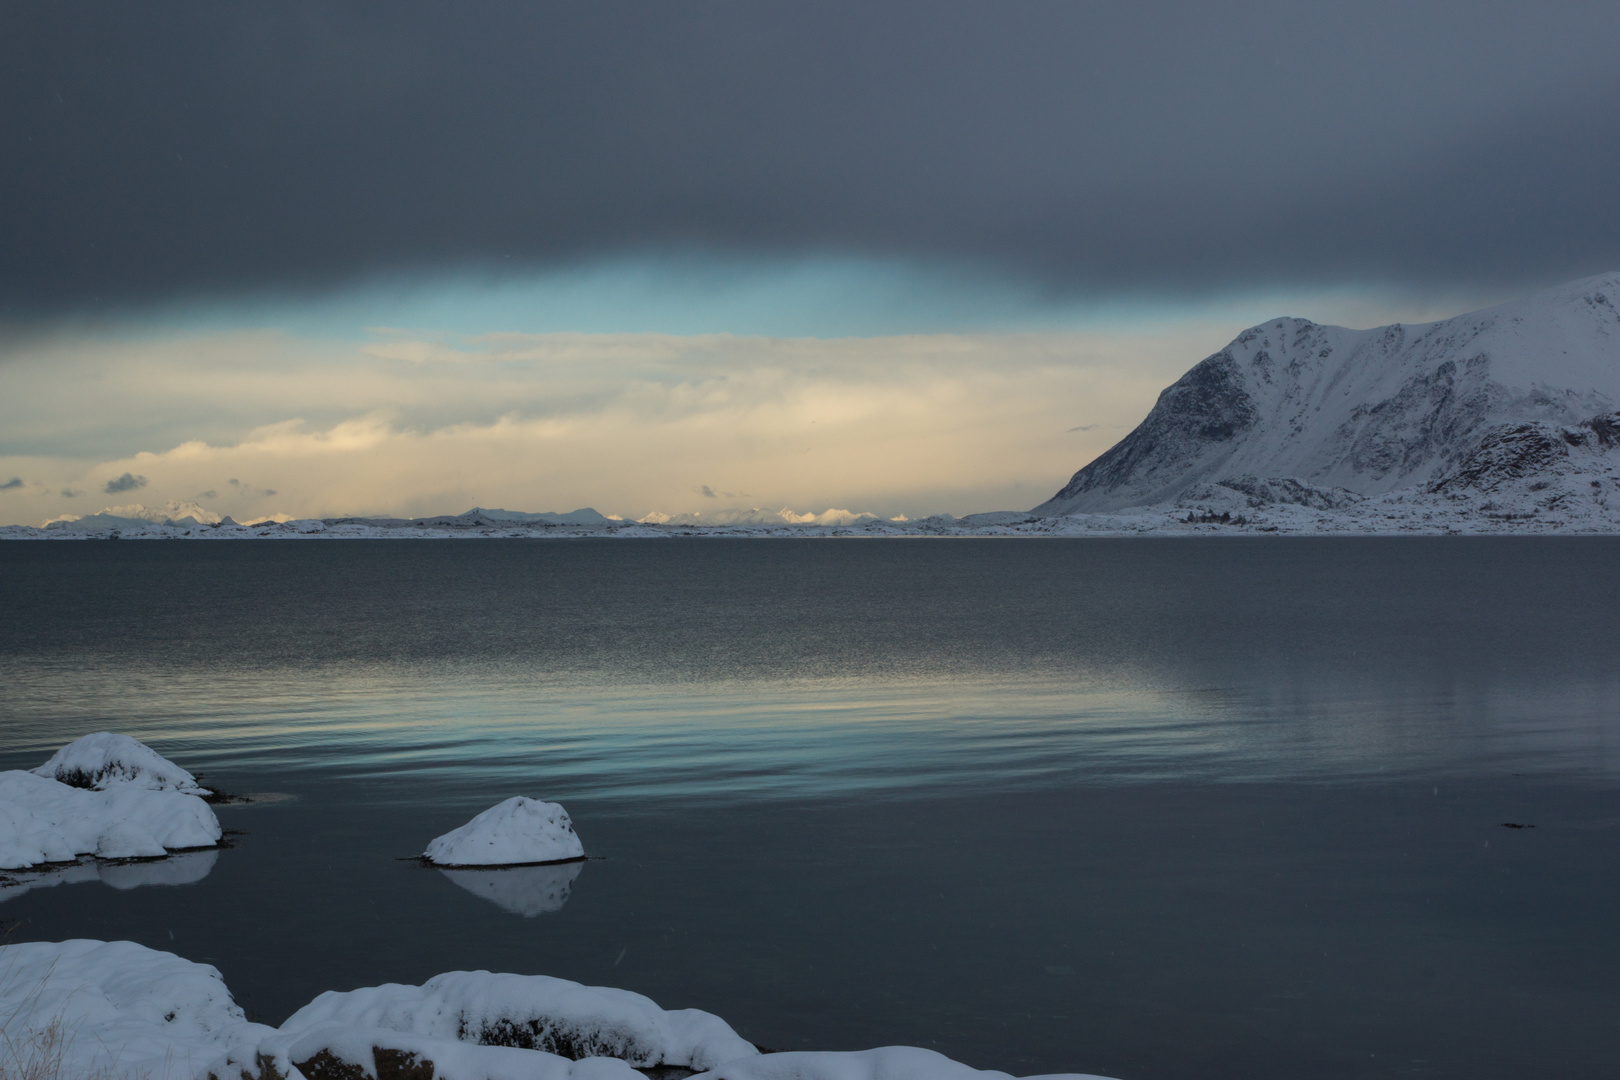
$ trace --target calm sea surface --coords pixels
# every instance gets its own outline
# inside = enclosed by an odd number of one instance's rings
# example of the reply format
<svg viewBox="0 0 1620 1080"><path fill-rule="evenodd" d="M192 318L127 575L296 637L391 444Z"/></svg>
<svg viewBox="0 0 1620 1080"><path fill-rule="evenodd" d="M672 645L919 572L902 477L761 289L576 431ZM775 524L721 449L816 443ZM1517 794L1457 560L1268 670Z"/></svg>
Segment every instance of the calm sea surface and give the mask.
<svg viewBox="0 0 1620 1080"><path fill-rule="evenodd" d="M562 976L719 1013L755 1043L789 1049L911 1044L1017 1074L1076 1069L1128 1078L1613 1077L1620 1061L1620 541L1605 539L1243 539L1223 540L731 540L11 543L0 546L0 768L31 767L74 736L102 728L128 733L250 803L218 808L234 847L159 863L15 876L0 898L10 939L127 938L216 965L252 1017L275 1024L318 992L480 968ZM401 860L478 811L514 793L565 802L594 860L562 869L448 874Z"/></svg>

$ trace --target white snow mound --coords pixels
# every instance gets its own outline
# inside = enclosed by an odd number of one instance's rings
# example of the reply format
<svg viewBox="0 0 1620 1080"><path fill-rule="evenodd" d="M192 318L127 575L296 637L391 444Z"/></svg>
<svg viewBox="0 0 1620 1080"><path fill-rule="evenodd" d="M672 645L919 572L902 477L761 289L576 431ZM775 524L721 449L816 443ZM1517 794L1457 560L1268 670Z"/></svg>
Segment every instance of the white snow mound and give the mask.
<svg viewBox="0 0 1620 1080"><path fill-rule="evenodd" d="M544 1051L568 1058L614 1057L641 1069L665 1064L703 1070L759 1052L718 1017L698 1010L664 1010L651 1000L628 990L587 986L559 978L478 972L441 973L419 987L397 984L322 994L283 1023L282 1032L298 1033L333 1024L351 1028L377 1028L440 1039Z"/></svg>
<svg viewBox="0 0 1620 1080"><path fill-rule="evenodd" d="M998 1071L981 1071L951 1060L933 1051L916 1047L892 1046L862 1051L844 1052L782 1052L731 1062L711 1071L702 1073L692 1080L1014 1080L1009 1074ZM1048 1074L1031 1080L1107 1080L1090 1074Z"/></svg>
<svg viewBox="0 0 1620 1080"><path fill-rule="evenodd" d="M559 804L518 796L509 799L481 813L466 824L431 841L423 854L429 862L442 866L479 867L557 862L583 858L585 853L566 810Z"/></svg>
<svg viewBox="0 0 1620 1080"><path fill-rule="evenodd" d="M153 790L171 790L198 796L208 796L214 793L198 785L193 775L132 737L108 732L99 732L84 736L61 748L43 765L33 770L33 774L54 779L70 786L103 790L114 784L129 784Z"/></svg>
<svg viewBox="0 0 1620 1080"><path fill-rule="evenodd" d="M0 772L0 869L25 869L45 863L69 862L86 853L103 858L161 857L176 849L207 847L217 844L223 832L212 809L195 795L116 782L101 791L77 788L24 771Z"/></svg>
<svg viewBox="0 0 1620 1080"><path fill-rule="evenodd" d="M235 1044L254 1043L275 1033L273 1029L246 1021L216 969L126 941L73 940L59 943L37 942L0 946L0 1075L29 1076L60 1052L62 1065L48 1075L67 1077L143 1077L147 1080L190 1080ZM53 1024L62 1041L54 1050L49 1041Z"/></svg>

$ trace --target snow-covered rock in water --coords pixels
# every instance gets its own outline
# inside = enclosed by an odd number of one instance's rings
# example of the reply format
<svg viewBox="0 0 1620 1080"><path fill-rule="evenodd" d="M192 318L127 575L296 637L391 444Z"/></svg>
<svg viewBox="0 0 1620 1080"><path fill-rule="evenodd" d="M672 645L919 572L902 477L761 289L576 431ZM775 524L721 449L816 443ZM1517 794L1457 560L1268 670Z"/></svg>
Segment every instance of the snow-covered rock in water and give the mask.
<svg viewBox="0 0 1620 1080"><path fill-rule="evenodd" d="M177 886L194 884L208 877L218 859L217 848L172 855L164 859L109 863L92 859L19 875L0 875L0 903L32 890L68 884L99 882L121 891L147 886Z"/></svg>
<svg viewBox="0 0 1620 1080"><path fill-rule="evenodd" d="M215 968L129 942L72 941L36 942L0 946L0 1076L142 1077L146 1080L190 1080L235 1045L255 1043L274 1034L276 1029L248 1022ZM54 1070L28 1071L50 1065L54 1058L60 1061Z"/></svg>
<svg viewBox="0 0 1620 1080"><path fill-rule="evenodd" d="M154 790L170 790L198 796L211 796L213 792L198 785L193 775L132 737L108 732L99 732L84 736L61 748L43 765L31 771L37 775L51 778L73 787L103 790L114 784L127 784Z"/></svg>
<svg viewBox="0 0 1620 1080"><path fill-rule="evenodd" d="M584 862L575 860L567 863L483 869L440 869L443 875L461 888L494 903L505 910L526 917L532 917L559 910L566 904L572 884L583 868Z"/></svg>
<svg viewBox="0 0 1620 1080"><path fill-rule="evenodd" d="M27 771L0 772L0 869L22 869L49 863L69 862L84 854L107 858L155 858L179 849L210 847L217 844L223 832L212 809L196 795L117 782L100 791L73 787Z"/></svg>
<svg viewBox="0 0 1620 1080"><path fill-rule="evenodd" d="M701 1074L692 1080L1013 1080L1006 1072L976 1070L929 1050L915 1047L891 1046L862 1051L840 1052L783 1052L735 1061ZM1090 1074L1046 1074L1029 1080L1107 1080Z"/></svg>
<svg viewBox="0 0 1620 1080"><path fill-rule="evenodd" d="M481 813L466 824L431 841L424 850L424 858L435 865L454 867L489 867L561 862L584 858L584 850L565 809L559 804L518 796L509 799Z"/></svg>
<svg viewBox="0 0 1620 1080"><path fill-rule="evenodd" d="M1062 490L1031 513L1053 516L1172 504L1194 486L1236 477L1288 478L1317 489L1341 488L1366 497L1425 487L1474 451L1493 428L1529 423L1564 426L1613 412L1620 403L1620 274L1612 273L1561 286L1515 302L1429 324L1353 330L1285 317L1251 328L1168 387L1139 427L1078 472Z"/></svg>
<svg viewBox="0 0 1620 1080"><path fill-rule="evenodd" d="M441 1039L536 1050L576 1060L594 1057L614 1057L640 1069L663 1065L708 1069L759 1052L718 1017L698 1010L664 1010L648 998L626 990L588 986L562 979L478 971L444 973L419 986L392 984L346 992L325 992L282 1024L283 1033L299 1034L330 1026L387 1030Z"/></svg>

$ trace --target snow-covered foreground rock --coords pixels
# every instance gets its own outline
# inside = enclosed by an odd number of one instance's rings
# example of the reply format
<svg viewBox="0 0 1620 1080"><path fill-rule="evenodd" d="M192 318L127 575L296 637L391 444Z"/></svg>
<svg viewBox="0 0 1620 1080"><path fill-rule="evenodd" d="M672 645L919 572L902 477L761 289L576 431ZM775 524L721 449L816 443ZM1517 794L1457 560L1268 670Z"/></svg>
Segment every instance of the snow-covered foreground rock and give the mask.
<svg viewBox="0 0 1620 1080"><path fill-rule="evenodd" d="M577 860L558 864L480 869L441 869L440 873L459 887L493 903L507 911L527 918L563 909L570 894L572 883L579 875L584 865L583 861Z"/></svg>
<svg viewBox="0 0 1620 1080"><path fill-rule="evenodd" d="M104 732L84 736L60 750L34 771L0 771L0 870L26 869L44 864L72 862L84 854L109 859L161 857L174 850L213 847L223 835L216 815L200 796L213 794L198 785L192 775L131 737Z"/></svg>
<svg viewBox="0 0 1620 1080"><path fill-rule="evenodd" d="M78 941L25 943L0 947L0 1056L0 1074L65 1078L146 1077L150 1080L192 1080L235 1045L252 1044L275 1034L275 1029L247 1022L216 969L126 941Z"/></svg>
<svg viewBox="0 0 1620 1080"><path fill-rule="evenodd" d="M481 813L466 824L430 841L424 852L424 858L432 864L449 867L489 867L561 862L585 858L585 852L565 809L559 804L519 796L508 799Z"/></svg>
<svg viewBox="0 0 1620 1080"><path fill-rule="evenodd" d="M0 1056L0 1074L167 1080L640 1080L639 1068L689 1068L712 1080L1004 1080L1009 1074L974 1070L927 1050L902 1046L847 1052L763 1054L716 1016L696 1010L665 1010L641 994L538 976L464 972L443 973L421 986L390 985L322 994L276 1029L247 1021L216 969L133 943L81 941L0 946ZM1093 1080L1077 1073L1048 1080Z"/></svg>

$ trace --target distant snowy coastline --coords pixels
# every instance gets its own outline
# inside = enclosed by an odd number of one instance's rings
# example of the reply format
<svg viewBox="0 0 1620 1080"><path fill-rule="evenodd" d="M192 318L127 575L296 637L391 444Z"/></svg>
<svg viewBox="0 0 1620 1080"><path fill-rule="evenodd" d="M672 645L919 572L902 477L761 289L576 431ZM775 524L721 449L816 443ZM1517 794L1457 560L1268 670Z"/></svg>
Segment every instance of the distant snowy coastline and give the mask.
<svg viewBox="0 0 1620 1080"><path fill-rule="evenodd" d="M0 540L76 540L453 539L984 537L1085 537L1254 535L1620 535L1620 472L1599 487L1583 474L1555 490L1533 478L1480 491L1399 490L1372 499L1283 479L1238 478L1201 486L1169 504L1107 512L1050 516L1010 511L896 521L868 516L845 524L795 524L755 521L721 524L603 520L597 524L487 519L475 511L464 515L415 519L334 518L266 521L255 524L178 522L72 523L50 527L0 526Z"/></svg>

